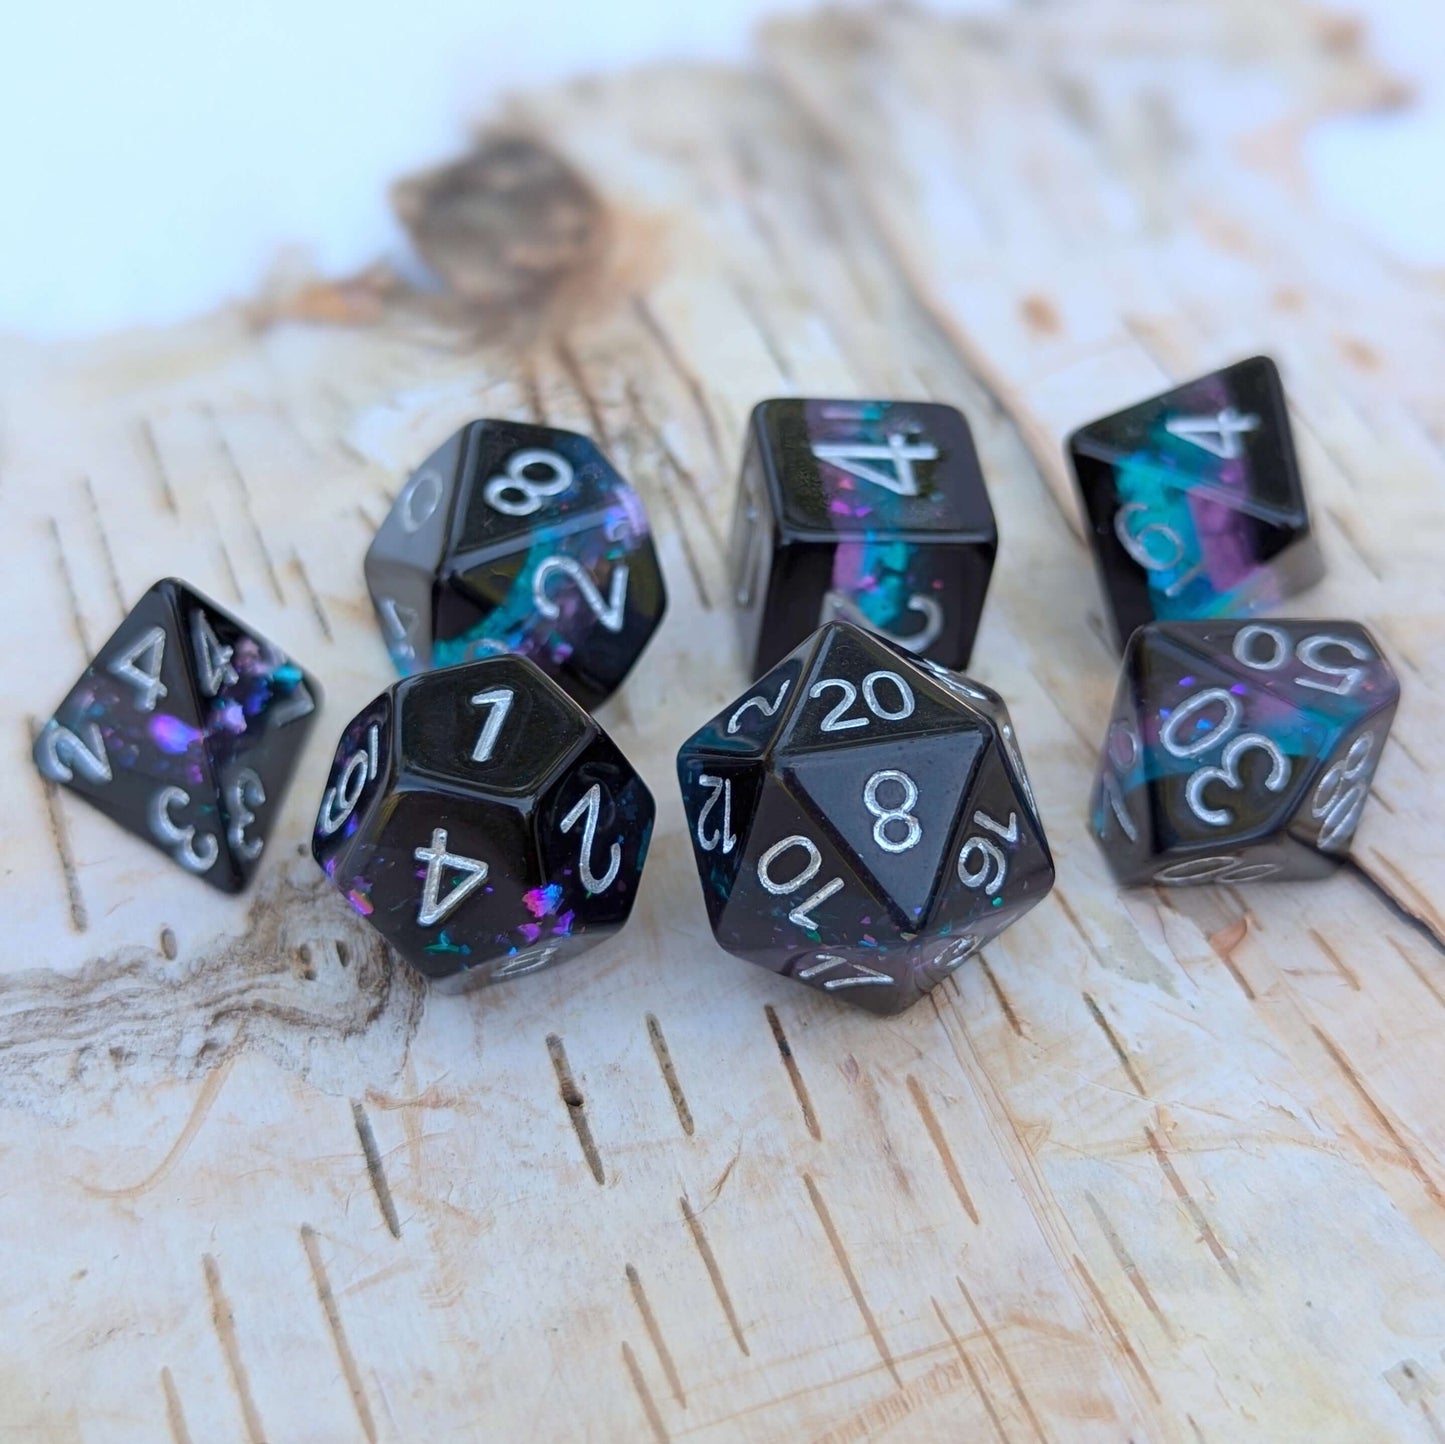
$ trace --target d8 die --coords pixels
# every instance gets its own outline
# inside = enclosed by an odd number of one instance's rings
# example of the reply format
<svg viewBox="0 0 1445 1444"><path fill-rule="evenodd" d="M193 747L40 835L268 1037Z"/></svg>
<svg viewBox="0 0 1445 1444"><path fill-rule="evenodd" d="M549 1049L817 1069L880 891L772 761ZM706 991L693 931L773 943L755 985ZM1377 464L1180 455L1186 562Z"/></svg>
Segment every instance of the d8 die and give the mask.
<svg viewBox="0 0 1445 1444"><path fill-rule="evenodd" d="M1281 599L1314 584L1322 574L1322 560L1311 528L1280 377L1272 360L1256 356L1080 428L1067 444L1091 532L1095 560L1120 647L1137 627L1149 621L1248 615L1273 608Z"/></svg>
<svg viewBox="0 0 1445 1444"><path fill-rule="evenodd" d="M592 718L532 664L521 658L501 656L409 678L380 695L349 724L341 738L317 817L312 842L313 856L355 910L370 921L403 958L431 978L483 983L514 977L571 957L622 927L632 909L653 826L654 800L623 754Z"/></svg>
<svg viewBox="0 0 1445 1444"><path fill-rule="evenodd" d="M410 477L368 551L364 568L374 607L396 667L403 676L504 651L526 655L588 709L598 706L621 683L661 620L667 600L643 505L590 439L572 432L504 421L479 420L460 429Z"/></svg>
<svg viewBox="0 0 1445 1444"><path fill-rule="evenodd" d="M273 644L179 580L166 579L149 588L39 732L34 745L35 764L46 778L67 787L223 892L242 890L257 868L266 838L314 718L320 695L316 682Z"/></svg>
<svg viewBox="0 0 1445 1444"><path fill-rule="evenodd" d="M1053 865L1004 704L997 694L909 654L846 622L827 624L684 744L677 763L688 825L712 929L720 945L739 956L881 1014L901 1011L956 970L977 948L1032 908L1052 887Z"/></svg>
<svg viewBox="0 0 1445 1444"><path fill-rule="evenodd" d="M953 668L967 665L997 549L996 526L967 422L956 409L941 404L784 399L761 402L752 412L732 538L732 561L745 650L755 676L772 667L824 622L840 618L871 629L907 650Z"/></svg>
<svg viewBox="0 0 1445 1444"><path fill-rule="evenodd" d="M1135 631L1128 645L1091 804L1091 827L1120 882L1175 884L1311 878L1331 873L1353 835L1398 702L1399 684L1370 634L1355 622L1268 621L1155 623Z"/></svg>

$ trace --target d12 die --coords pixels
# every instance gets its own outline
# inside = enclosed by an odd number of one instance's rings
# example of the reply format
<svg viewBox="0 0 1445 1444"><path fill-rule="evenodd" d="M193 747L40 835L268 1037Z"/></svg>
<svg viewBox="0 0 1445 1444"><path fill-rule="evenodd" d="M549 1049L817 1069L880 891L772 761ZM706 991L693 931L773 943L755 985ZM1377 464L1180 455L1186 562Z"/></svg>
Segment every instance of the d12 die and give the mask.
<svg viewBox="0 0 1445 1444"><path fill-rule="evenodd" d="M1149 621L1247 615L1270 609L1280 600L1313 584L1322 575L1322 560L1311 528L1280 377L1272 360L1256 356L1083 427L1069 438L1068 450L1091 529L1095 560L1120 647L1137 627Z"/></svg>
<svg viewBox="0 0 1445 1444"><path fill-rule="evenodd" d="M996 527L967 421L953 407L928 403L784 399L761 402L752 413L732 539L733 566L745 648L754 675L769 669L824 622L839 618L872 629L903 648L955 669L968 664L997 548Z"/></svg>
<svg viewBox="0 0 1445 1444"><path fill-rule="evenodd" d="M682 746L677 771L710 922L719 944L739 956L880 1013L899 1012L951 974L984 943L1036 904L1053 885L1052 863L1005 706L997 694L909 654L846 622L828 623Z"/></svg>
<svg viewBox="0 0 1445 1444"><path fill-rule="evenodd" d="M1091 804L1091 826L1117 878L1124 884L1230 882L1317 877L1330 873L1350 844L1398 702L1400 685L1370 634L1356 623L1270 620L1150 624L1135 632L1128 645Z"/></svg>
<svg viewBox="0 0 1445 1444"><path fill-rule="evenodd" d="M432 979L464 977L467 985L508 979L565 960L621 928L632 910L654 820L653 798L626 758L594 720L531 663L519 657L500 656L409 678L380 695L349 724L341 738L317 817L312 842L313 856L356 911L368 919L406 960Z"/></svg>
<svg viewBox="0 0 1445 1444"><path fill-rule="evenodd" d="M45 778L64 785L222 891L239 892L256 870L267 835L314 719L321 692L314 680L273 644L182 582L166 578L148 589L36 737L33 757Z"/></svg>
<svg viewBox="0 0 1445 1444"><path fill-rule="evenodd" d="M461 428L411 476L369 549L364 563L369 590L393 660L403 676L507 650L530 658L587 708L598 706L620 684L662 619L666 593L642 504L589 438L571 432L504 421L480 420Z"/></svg>

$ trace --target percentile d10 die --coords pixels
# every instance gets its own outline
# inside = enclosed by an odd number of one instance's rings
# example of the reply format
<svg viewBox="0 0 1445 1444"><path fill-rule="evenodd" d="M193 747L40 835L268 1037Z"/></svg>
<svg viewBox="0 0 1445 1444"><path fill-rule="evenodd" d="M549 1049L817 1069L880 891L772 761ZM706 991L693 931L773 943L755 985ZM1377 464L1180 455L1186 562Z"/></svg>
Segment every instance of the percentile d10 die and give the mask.
<svg viewBox="0 0 1445 1444"><path fill-rule="evenodd" d="M895 1013L911 1005L1048 894L1055 872L1005 705L994 692L907 653L846 622L828 623L690 738L678 755L678 772L693 850L712 929L721 946L743 958L877 1013Z"/></svg>
<svg viewBox="0 0 1445 1444"><path fill-rule="evenodd" d="M1125 884L1237 883L1322 877L1334 871L1354 835L1398 703L1399 683L1371 635L1355 622L1235 621L1151 624L1136 630L1128 645L1091 802L1090 825L1116 877Z"/></svg>

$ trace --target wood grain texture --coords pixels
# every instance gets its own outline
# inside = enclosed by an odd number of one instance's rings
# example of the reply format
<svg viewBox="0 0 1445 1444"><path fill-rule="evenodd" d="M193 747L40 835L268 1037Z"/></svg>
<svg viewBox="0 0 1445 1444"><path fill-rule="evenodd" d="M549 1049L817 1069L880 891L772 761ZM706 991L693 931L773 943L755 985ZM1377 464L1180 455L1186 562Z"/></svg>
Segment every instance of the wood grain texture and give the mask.
<svg viewBox="0 0 1445 1444"><path fill-rule="evenodd" d="M1090 0L958 21L898 6L776 23L749 68L654 68L515 99L462 162L398 187L397 207L440 282L422 290L380 267L345 283L278 286L254 303L165 331L45 347L0 340L0 481L11 546L0 662L12 700L0 851L12 938L0 961L1 1423L22 1440L574 1440L1439 1441L1445 1429L1445 834L1431 733L1445 669L1445 287L1388 262L1317 209L1298 159L1302 135L1325 116L1399 100L1349 24L1294 0ZM1003 539L974 671L1009 697L1060 869L1053 897L907 1016L878 1021L721 955L707 935L671 768L677 743L744 682L734 651L724 551L742 425L756 398L786 392L936 397L963 406L975 428ZM322 883L304 846L334 734L389 676L360 576L363 551L409 466L476 414L530 417L595 433L647 498L674 600L665 628L604 719L659 797L659 829L632 926L582 962L477 996L429 998ZM1325 884L1118 894L1083 827L1084 798L1115 675L1058 441L1069 428L1167 383L1261 349L1281 360L1330 572L1293 612L1358 616L1390 646L1406 692L1350 868ZM219 595L322 676L327 708L250 899L215 896L33 773L29 732L146 584L174 572Z"/></svg>

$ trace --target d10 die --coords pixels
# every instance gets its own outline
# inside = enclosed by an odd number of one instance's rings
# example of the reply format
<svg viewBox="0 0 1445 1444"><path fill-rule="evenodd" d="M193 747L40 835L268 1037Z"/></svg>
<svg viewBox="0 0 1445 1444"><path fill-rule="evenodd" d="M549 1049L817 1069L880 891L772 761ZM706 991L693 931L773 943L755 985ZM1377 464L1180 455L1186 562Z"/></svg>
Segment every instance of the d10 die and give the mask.
<svg viewBox="0 0 1445 1444"><path fill-rule="evenodd" d="M571 957L622 927L632 909L653 826L654 800L623 754L595 722L531 662L507 655L409 678L380 695L351 722L342 735L317 817L312 854L354 909L369 920L406 960L432 979L464 977L467 985L515 977Z"/></svg>
<svg viewBox="0 0 1445 1444"><path fill-rule="evenodd" d="M1151 623L1130 638L1092 799L1090 824L1117 878L1125 884L1231 882L1318 877L1332 872L1353 835L1397 705L1400 685L1369 633L1355 622L1270 622Z"/></svg>
<svg viewBox="0 0 1445 1444"><path fill-rule="evenodd" d="M733 566L744 644L754 675L769 669L824 622L839 618L872 629L903 648L952 668L967 665L997 549L996 527L968 425L957 409L940 404L786 399L761 402L752 412L732 541Z"/></svg>
<svg viewBox="0 0 1445 1444"><path fill-rule="evenodd" d="M1228 367L1081 428L1069 438L1068 449L1092 533L1094 555L1120 647L1146 621L1247 615L1270 609L1282 599L1315 583L1323 573L1321 556L1311 528L1280 377L1273 361L1259 356Z"/></svg>
<svg viewBox="0 0 1445 1444"><path fill-rule="evenodd" d="M36 765L46 778L67 787L223 892L243 890L256 869L268 834L314 717L321 693L315 681L273 644L179 580L166 579L149 588L40 731L33 746Z"/></svg>
<svg viewBox="0 0 1445 1444"><path fill-rule="evenodd" d="M599 704L621 683L661 620L667 598L642 503L589 438L563 430L483 419L464 426L411 475L364 559L368 586L391 655L402 676L507 650L530 658L589 710Z"/></svg>
<svg viewBox="0 0 1445 1444"><path fill-rule="evenodd" d="M1005 706L997 694L908 654L845 622L827 624L682 746L677 764L689 829L711 925L720 945L739 956L879 1013L898 1013L951 974L984 943L1037 903L1053 885L1053 867Z"/></svg>

